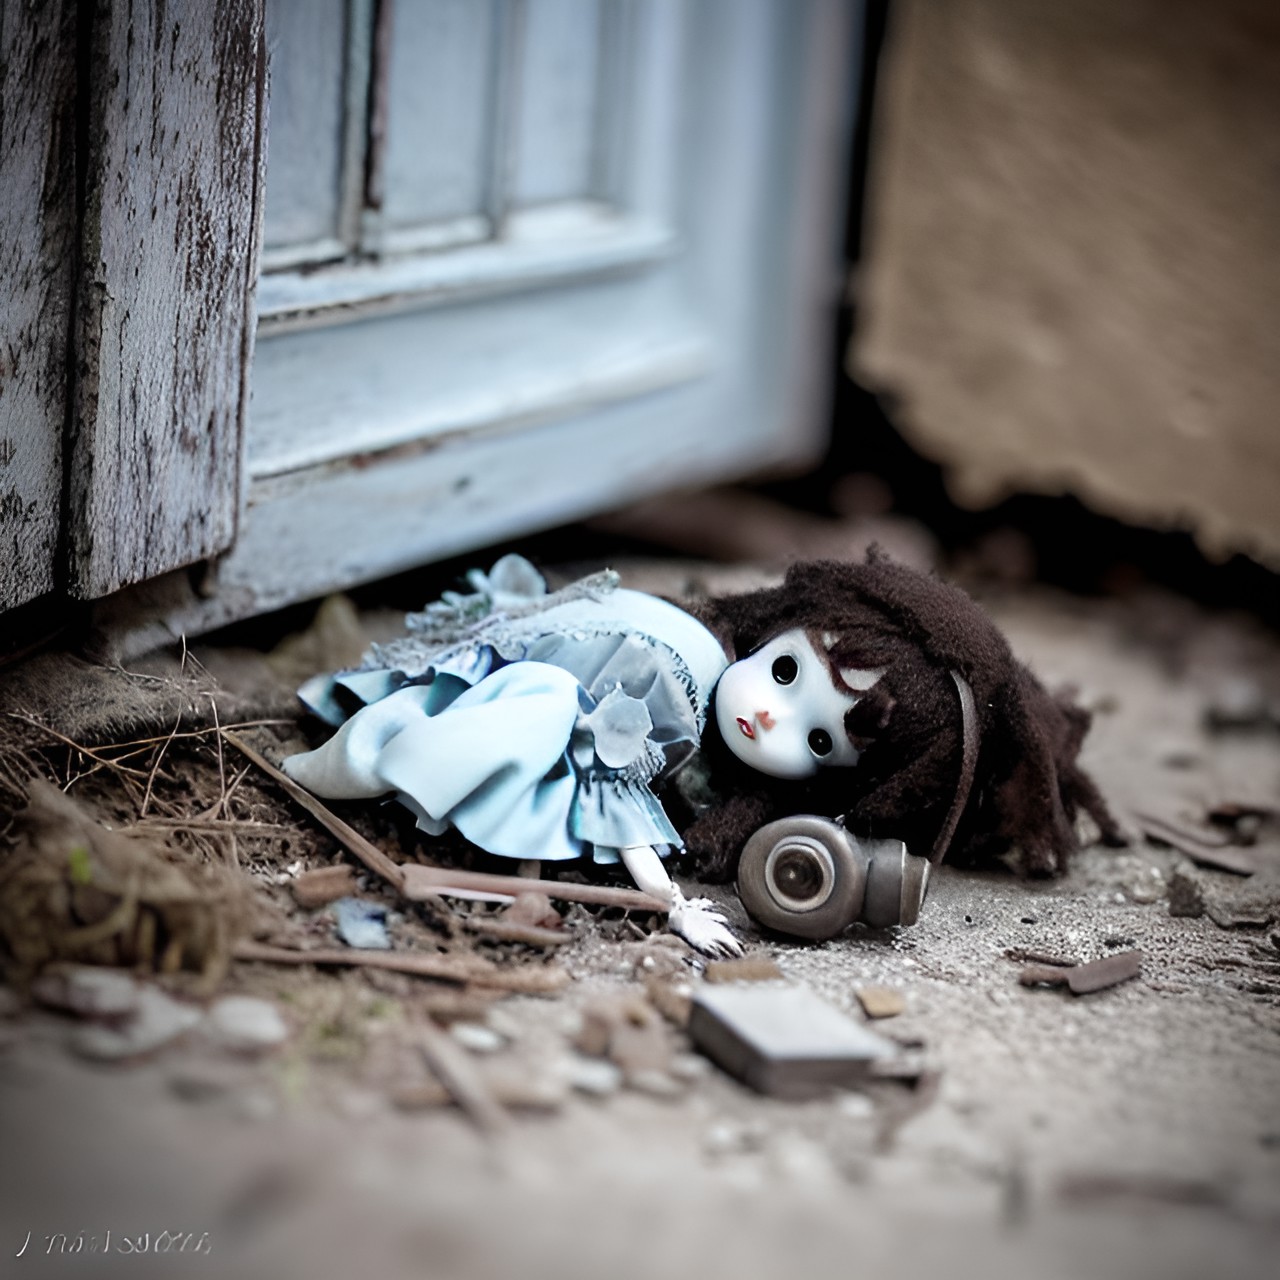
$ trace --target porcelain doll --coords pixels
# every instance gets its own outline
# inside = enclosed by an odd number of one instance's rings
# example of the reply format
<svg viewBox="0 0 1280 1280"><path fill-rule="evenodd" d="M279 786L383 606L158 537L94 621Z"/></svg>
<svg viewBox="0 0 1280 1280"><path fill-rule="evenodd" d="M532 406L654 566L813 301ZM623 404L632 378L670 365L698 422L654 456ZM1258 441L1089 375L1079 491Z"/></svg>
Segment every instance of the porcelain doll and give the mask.
<svg viewBox="0 0 1280 1280"><path fill-rule="evenodd" d="M686 899L667 873L663 858L686 847L703 873L726 877L745 839L762 823L787 812L843 816L874 834L934 847L948 824L945 843L981 858L1018 841L1026 870L1058 870L1076 839L1070 820L1082 805L1107 835L1117 834L1096 791L1074 763L1088 717L1050 697L1012 657L996 629L961 591L881 559L860 566L818 561L793 567L782 586L685 607L623 587L607 572L551 593L529 562L507 555L488 574L470 573L471 594L452 594L407 619L407 637L372 649L358 670L318 677L299 690L303 702L338 731L318 749L285 760L285 772L325 799L396 797L431 835L451 827L491 854L517 860L621 862L639 887L670 902L669 927L706 954L732 954L741 949L722 916L707 899ZM664 785L703 747L713 796L681 837L659 798ZM956 689L971 688L980 711L964 717Z"/></svg>

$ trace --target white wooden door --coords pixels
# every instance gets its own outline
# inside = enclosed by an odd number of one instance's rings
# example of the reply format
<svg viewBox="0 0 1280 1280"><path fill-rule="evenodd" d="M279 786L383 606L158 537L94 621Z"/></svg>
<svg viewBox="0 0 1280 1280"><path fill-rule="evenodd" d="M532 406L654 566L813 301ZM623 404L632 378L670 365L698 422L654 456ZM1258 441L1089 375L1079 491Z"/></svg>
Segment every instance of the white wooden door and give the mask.
<svg viewBox="0 0 1280 1280"><path fill-rule="evenodd" d="M237 545L219 566L215 595L187 617L270 607L595 511L657 491L810 458L822 446L830 325L836 294L854 37L851 7L832 0L273 0L267 0L272 94L263 267L247 447L247 503Z"/></svg>
<svg viewBox="0 0 1280 1280"><path fill-rule="evenodd" d="M259 0L100 0L88 32L98 55L88 100L88 194L68 358L76 364L64 435L27 452L58 495L33 559L62 558L38 589L105 599L98 620L125 619L154 643L668 489L805 461L822 447L859 7L847 0L264 0L270 93L265 199L260 186ZM85 23L86 7L61 0L62 21ZM50 314L48 299L33 297L29 314Z"/></svg>

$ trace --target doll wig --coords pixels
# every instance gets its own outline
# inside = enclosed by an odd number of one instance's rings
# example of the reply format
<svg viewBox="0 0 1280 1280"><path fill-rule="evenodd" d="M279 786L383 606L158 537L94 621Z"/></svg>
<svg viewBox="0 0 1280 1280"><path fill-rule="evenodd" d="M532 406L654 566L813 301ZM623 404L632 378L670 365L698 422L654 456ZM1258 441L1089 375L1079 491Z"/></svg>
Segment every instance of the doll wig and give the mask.
<svg viewBox="0 0 1280 1280"><path fill-rule="evenodd" d="M911 851L963 865L991 864L1002 860L1024 874L1057 875L1078 843L1074 820L1081 809L1093 819L1107 844L1125 843L1096 786L1076 762L1091 717L1066 695L1052 696L1014 655L997 627L962 590L899 564L873 550L864 564L817 560L793 564L781 586L715 599L691 608L725 645L731 659L743 657L785 630L801 628L825 651L838 686L842 669L880 673L845 716L845 731L861 754L855 767L821 769L815 777L794 783L765 777L735 760L711 719L703 741L715 801L688 824L683 836L697 872L713 880L732 877L742 846L755 829L774 818L805 811L843 820L856 836L903 839Z"/></svg>

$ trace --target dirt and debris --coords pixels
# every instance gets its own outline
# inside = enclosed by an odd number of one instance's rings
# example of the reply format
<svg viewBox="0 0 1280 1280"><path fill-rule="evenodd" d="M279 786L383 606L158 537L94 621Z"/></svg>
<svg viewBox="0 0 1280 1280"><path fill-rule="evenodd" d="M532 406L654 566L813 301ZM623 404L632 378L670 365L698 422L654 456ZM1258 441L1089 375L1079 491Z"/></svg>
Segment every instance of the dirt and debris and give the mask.
<svg viewBox="0 0 1280 1280"><path fill-rule="evenodd" d="M958 1240L995 1275L1002 1250L1023 1250L1014 1274L1109 1274L1086 1255L1099 1239L1142 1260L1125 1274L1194 1274L1211 1254L1216 1272L1240 1275L1275 1248L1280 1169L1274 1101L1280 1086L1280 737L1268 724L1210 715L1215 672L1254 672L1280 652L1243 621L1208 618L1164 598L1084 602L1037 591L1020 581L986 600L1019 652L1049 684L1075 684L1096 715L1085 759L1138 836L1127 850L1085 849L1065 879L1041 882L939 869L917 926L881 932L858 926L826 944L792 945L758 935L728 889L711 890L748 946L743 962L706 964L662 928L657 904L617 884L491 875L492 863L456 842L422 843L390 807L335 805L332 824L303 808L239 746L269 762L309 744L287 688L314 654L305 638L272 655L194 650L112 678L92 676L106 718L95 724L91 699L14 703L26 676L0 695L15 734L0 738L0 787L15 821L0 824L0 880L39 868L39 949L14 954L34 916L0 913L14 986L0 986L0 1108L10 1150L26 1152L0 1184L9 1217L51 1202L77 1211L116 1186L120 1204L181 1217L235 1199L266 1169L290 1188L254 1241L276 1275L292 1274L283 1239L324 1255L300 1275L328 1274L346 1242L376 1220L396 1242L421 1229L435 1259L486 1248L484 1272L596 1274L607 1266L596 1236L621 1239L620 1206L648 1205L708 1269L728 1264L694 1242L744 1240L736 1271L756 1276L777 1234L847 1257L851 1241L889 1275L906 1239ZM763 990L776 983L808 987L863 1031L872 1017L892 1052L830 1096L795 1102L752 1094L696 1052L687 1029L694 1001L708 991ZM140 856L149 876L180 874L204 912L222 911L224 884L247 894L219 929L176 914L178 899L137 896L133 932L115 931L100 950L67 949L65 933L103 921L124 899L102 842ZM76 836L33 843L19 812L49 790L73 806ZM347 898L381 914L390 948L350 947L335 934L335 905ZM718 590L728 569L639 565L635 581ZM1020 986L1013 977L1034 965L1063 985L1107 977L1078 1001ZM346 607L330 605L321 626L333 651L358 649ZM84 844L95 889L115 886L111 903L83 901ZM1128 1203L1161 1216L1159 1233L1125 1214ZM150 949L136 947L143 912L157 921ZM182 946L168 940L183 931L223 947ZM75 1163L57 1155L68 1132L76 1133Z"/></svg>
<svg viewBox="0 0 1280 1280"><path fill-rule="evenodd" d="M1026 987L1065 987L1074 995L1083 995L1106 989L1136 977L1142 972L1142 953L1137 950L1119 952L1085 963L1060 964L1041 961L1027 964L1018 975L1019 984Z"/></svg>
<svg viewBox="0 0 1280 1280"><path fill-rule="evenodd" d="M161 839L112 830L93 819L76 801L42 778L29 782L29 802L17 817L15 847L0 866L0 936L16 981L23 982L53 961L83 961L106 965L140 965L171 974L184 967L200 973L206 990L212 990L225 974L234 940L249 927L252 908L244 884L226 868L177 861Z"/></svg>

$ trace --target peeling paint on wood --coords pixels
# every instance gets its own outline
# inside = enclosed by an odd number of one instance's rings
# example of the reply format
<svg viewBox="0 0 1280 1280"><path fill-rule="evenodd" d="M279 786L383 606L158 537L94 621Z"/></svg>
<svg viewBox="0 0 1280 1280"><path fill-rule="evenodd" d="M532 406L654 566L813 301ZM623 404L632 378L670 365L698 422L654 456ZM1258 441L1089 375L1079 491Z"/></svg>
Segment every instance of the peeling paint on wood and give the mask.
<svg viewBox="0 0 1280 1280"><path fill-rule="evenodd" d="M74 194L75 4L30 2L0 7L0 288L0 553L0 610L13 607L55 590L62 497L62 440L66 415L67 372L66 359L73 266Z"/></svg>
<svg viewBox="0 0 1280 1280"><path fill-rule="evenodd" d="M234 541L239 500L247 338L251 333L261 195L260 170L264 76L262 0L222 0L212 5L166 4L159 0L99 0L92 17L86 178L77 322L77 373L70 460L70 589L91 598L227 549Z"/></svg>

